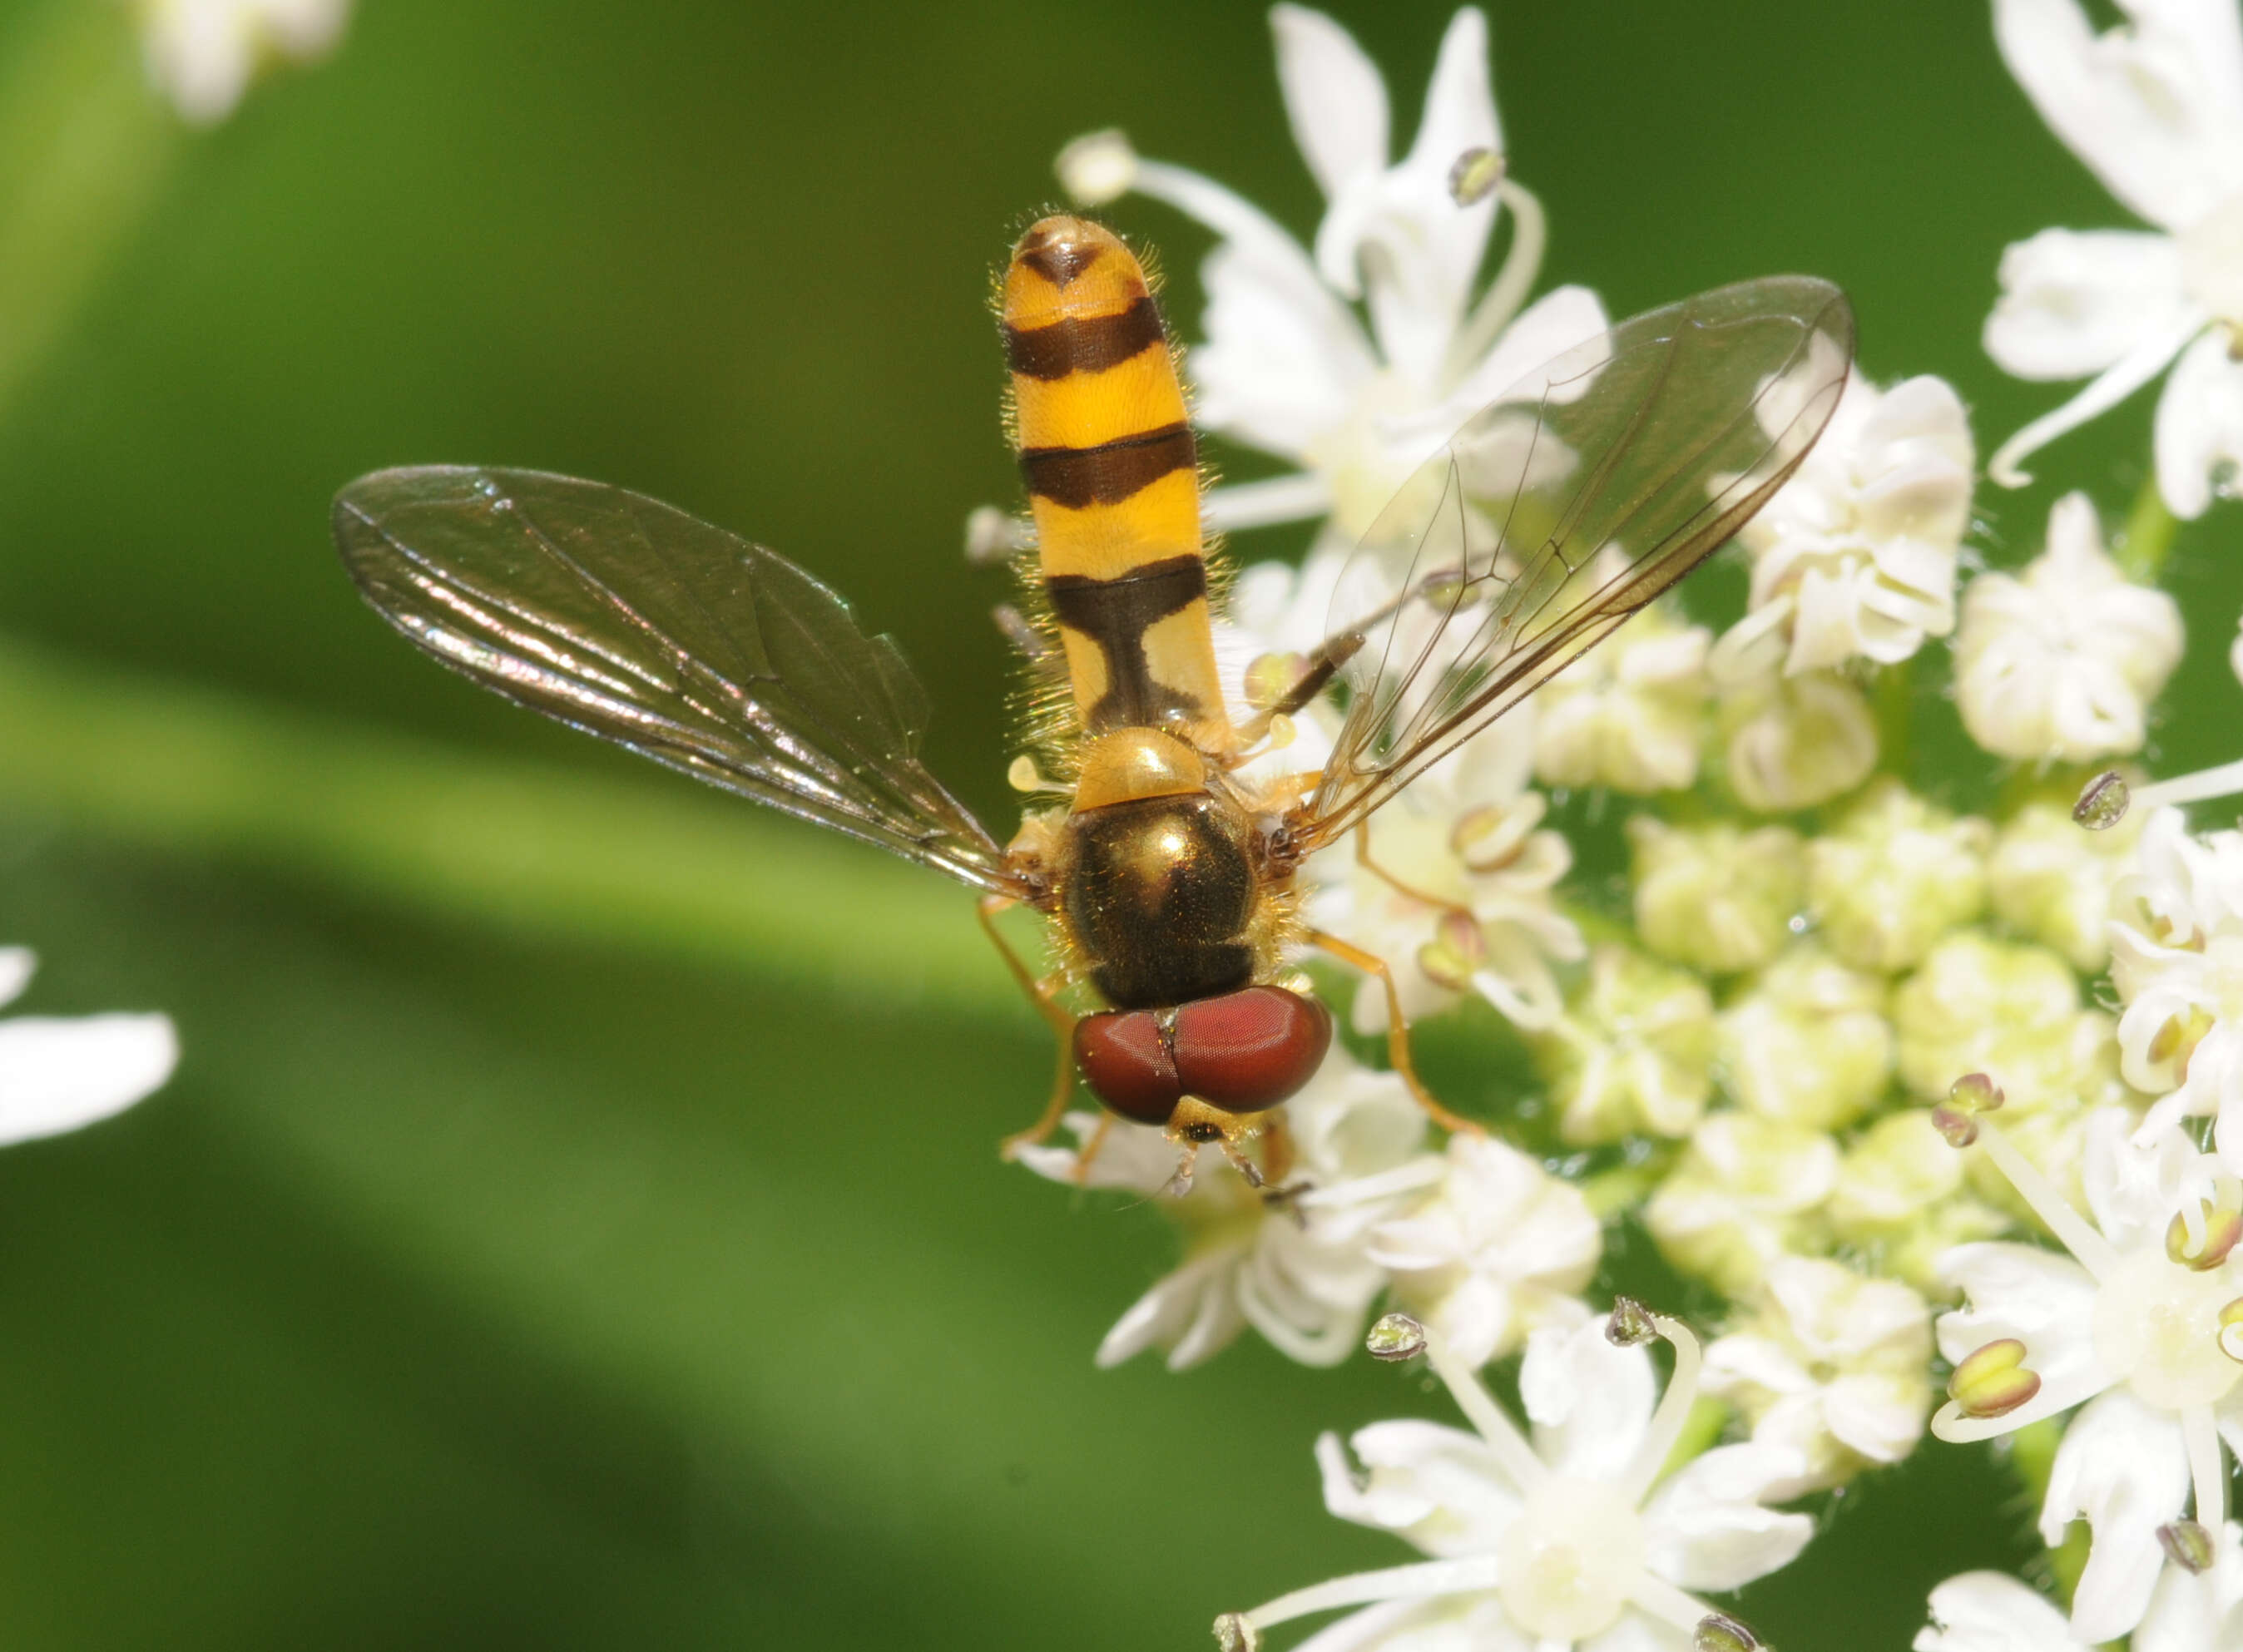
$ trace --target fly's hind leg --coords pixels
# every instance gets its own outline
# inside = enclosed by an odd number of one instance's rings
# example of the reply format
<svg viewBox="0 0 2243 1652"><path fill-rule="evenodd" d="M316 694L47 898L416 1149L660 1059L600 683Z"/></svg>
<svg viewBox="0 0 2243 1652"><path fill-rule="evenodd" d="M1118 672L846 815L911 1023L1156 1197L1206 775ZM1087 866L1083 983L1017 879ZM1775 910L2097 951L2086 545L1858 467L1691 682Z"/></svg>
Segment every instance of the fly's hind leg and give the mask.
<svg viewBox="0 0 2243 1652"><path fill-rule="evenodd" d="M1447 1110L1432 1094L1417 1072L1411 1050L1408 1024L1403 1014L1398 991L1388 963L1378 956L1324 931L1310 930L1305 937L1308 944L1377 977L1384 990L1388 1009L1388 1045L1391 1064L1404 1082L1416 1101L1439 1125L1452 1132L1485 1135L1485 1126Z"/></svg>
<svg viewBox="0 0 2243 1652"><path fill-rule="evenodd" d="M981 898L977 906L981 923L1014 978L1056 1035L1056 1064L1052 1090L1043 1112L1033 1126L1003 1138L1000 1156L1009 1162L1022 1146L1040 1144L1050 1136L1060 1122L1073 1091L1074 1077L1073 1036L1076 1017L1058 1002L1059 982L1053 978L1037 979L995 925L997 915L1020 903L1008 897L993 894ZM1082 1156L1082 1166L1087 1169L1088 1155Z"/></svg>

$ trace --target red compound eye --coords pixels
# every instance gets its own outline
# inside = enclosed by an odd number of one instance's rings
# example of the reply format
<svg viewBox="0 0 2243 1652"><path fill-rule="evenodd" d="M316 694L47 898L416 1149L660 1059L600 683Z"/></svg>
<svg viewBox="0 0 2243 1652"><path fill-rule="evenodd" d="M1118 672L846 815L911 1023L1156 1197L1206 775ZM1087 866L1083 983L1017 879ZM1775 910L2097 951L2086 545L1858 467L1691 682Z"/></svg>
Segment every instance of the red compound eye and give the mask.
<svg viewBox="0 0 2243 1652"><path fill-rule="evenodd" d="M1154 1011L1138 1010L1094 1014L1076 1023L1073 1044L1077 1064L1092 1091L1115 1113L1142 1123L1165 1125L1183 1091L1172 1055L1162 1038Z"/></svg>
<svg viewBox="0 0 2243 1652"><path fill-rule="evenodd" d="M1275 986L1256 986L1182 1005L1177 1013L1174 1041L1174 1064L1182 1091L1231 1112L1249 1112L1272 1107L1297 1093L1316 1072L1330 1045L1333 1028L1330 1013L1318 1001Z"/></svg>
<svg viewBox="0 0 2243 1652"><path fill-rule="evenodd" d="M1174 1011L1173 1038L1162 1038L1158 1012L1139 1009L1086 1017L1075 1025L1074 1045L1077 1064L1091 1090L1115 1113L1140 1122L1165 1125L1178 1100L1187 1093L1229 1112L1251 1112L1275 1106L1299 1091L1319 1067L1333 1036L1330 1015L1319 1002L1279 987L1257 986L1188 1003Z"/></svg>

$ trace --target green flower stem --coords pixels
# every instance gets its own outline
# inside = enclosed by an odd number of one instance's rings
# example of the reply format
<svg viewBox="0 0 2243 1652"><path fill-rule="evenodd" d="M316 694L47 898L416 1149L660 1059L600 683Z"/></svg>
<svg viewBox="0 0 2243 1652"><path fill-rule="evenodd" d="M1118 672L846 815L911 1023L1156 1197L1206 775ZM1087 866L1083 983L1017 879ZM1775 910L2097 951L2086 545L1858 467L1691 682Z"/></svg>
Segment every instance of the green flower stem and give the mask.
<svg viewBox="0 0 2243 1652"><path fill-rule="evenodd" d="M2172 547L2180 524L2166 506L2152 467L2140 490L2112 554L2122 572L2131 580L2143 584L2155 583Z"/></svg>
<svg viewBox="0 0 2243 1652"><path fill-rule="evenodd" d="M2021 1428L2010 1437L2010 1464L2024 1488L2028 1503L2036 1514L2045 1498L2056 1454L2064 1430L2056 1419L2049 1418ZM2085 1521L2074 1521L2061 1545L2048 1553L2051 1568L2062 1600L2068 1607L2088 1559L2091 1534Z"/></svg>
<svg viewBox="0 0 2243 1652"><path fill-rule="evenodd" d="M145 214L185 141L181 123L146 81L127 6L77 0L51 0L23 15L0 42L0 410L9 406L28 373L72 321L82 300Z"/></svg>
<svg viewBox="0 0 2243 1652"><path fill-rule="evenodd" d="M684 781L612 782L517 759L472 755L363 727L257 706L233 696L114 675L12 642L0 645L0 803L55 815L112 838L170 853L214 854L307 874L449 919L502 924L529 934L629 945L738 966L791 984L821 981L842 993L995 1016L1028 1011L979 930L969 893L919 868L711 795Z"/></svg>

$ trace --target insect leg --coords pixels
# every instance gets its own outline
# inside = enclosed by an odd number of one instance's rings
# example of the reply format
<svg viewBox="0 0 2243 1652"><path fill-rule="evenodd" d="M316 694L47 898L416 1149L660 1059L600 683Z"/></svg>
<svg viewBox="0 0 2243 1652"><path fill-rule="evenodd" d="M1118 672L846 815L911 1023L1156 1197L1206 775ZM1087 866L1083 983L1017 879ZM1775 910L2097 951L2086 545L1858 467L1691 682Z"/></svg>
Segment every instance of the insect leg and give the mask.
<svg viewBox="0 0 2243 1652"><path fill-rule="evenodd" d="M976 904L980 922L1014 978L1056 1034L1057 1057L1053 1089L1042 1115L1032 1127L1003 1138L1000 1157L1009 1161L1021 1146L1041 1143L1057 1127L1073 1091L1074 1078L1073 1036L1076 1017L1057 1001L1057 984L1034 977L996 927L996 915L1019 903L1009 896L985 895Z"/></svg>
<svg viewBox="0 0 2243 1652"><path fill-rule="evenodd" d="M1368 821L1355 829L1356 856L1358 865L1405 897L1447 914L1460 915L1467 920L1474 922L1470 912L1455 903L1426 892L1404 882L1372 858Z"/></svg>
<svg viewBox="0 0 2243 1652"><path fill-rule="evenodd" d="M1431 1092L1416 1071L1411 1051L1408 1026L1402 1011L1399 995L1388 963L1377 956L1321 930L1310 930L1305 937L1308 944L1377 977L1384 990L1388 1010L1388 1043L1390 1060L1418 1103L1438 1125L1452 1132L1485 1135L1485 1126L1448 1111Z"/></svg>

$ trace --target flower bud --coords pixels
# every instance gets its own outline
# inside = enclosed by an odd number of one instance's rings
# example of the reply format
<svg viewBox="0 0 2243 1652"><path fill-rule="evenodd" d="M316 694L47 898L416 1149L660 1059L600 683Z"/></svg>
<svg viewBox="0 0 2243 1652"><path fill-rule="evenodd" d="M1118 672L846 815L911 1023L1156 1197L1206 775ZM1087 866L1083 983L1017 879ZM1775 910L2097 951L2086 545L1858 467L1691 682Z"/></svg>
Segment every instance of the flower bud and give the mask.
<svg viewBox="0 0 2243 1652"><path fill-rule="evenodd" d="M1711 689L1705 666L1710 634L1654 606L1627 621L1608 640L1538 691L1534 755L1536 775L1547 786L1604 787L1635 796L1687 788L1695 782L1702 737L1703 708Z"/></svg>
<svg viewBox="0 0 2243 1652"><path fill-rule="evenodd" d="M1950 1379L1947 1393L1966 1416L1983 1419L2000 1417L2022 1407L2039 1392L2042 1379L2022 1364L2026 1353L2025 1344L2016 1339L2001 1339L1980 1347L1957 1365Z"/></svg>
<svg viewBox="0 0 2243 1652"><path fill-rule="evenodd" d="M1965 594L1955 649L1956 699L1964 728L1981 747L1994 755L2028 762L2083 761L2139 750L2146 735L2146 712L2181 656L2184 635L2178 603L2167 593L2127 581L2104 550L2094 506L2084 493L2059 499L2050 514L2047 550L2017 575L1990 571L1973 579Z"/></svg>
<svg viewBox="0 0 2243 1652"><path fill-rule="evenodd" d="M2089 1096L2095 1091L2098 1050L2108 1044L2111 1023L2102 1013L2081 1009L2078 976L2065 961L2039 947L2000 942L1970 930L1943 939L1892 997L1892 1019L1897 1038L1897 1069L1903 1084L1920 1098L1983 1111L1982 1101L1950 1090L1957 1072L1972 1073L1991 1091L2006 1087L2021 1110Z"/></svg>
<svg viewBox="0 0 2243 1652"><path fill-rule="evenodd" d="M1721 1071L1728 1089L1742 1104L1757 1113L1817 1129L1835 1129L1856 1119L1886 1093L1893 1067L1896 1042L1884 1011L1888 991L1881 978L1851 970L1814 943L1798 943L1777 958L1720 1014L1718 1043Z"/></svg>
<svg viewBox="0 0 2243 1652"><path fill-rule="evenodd" d="M1695 1123L1711 1093L1714 1026L1712 996L1699 977L1616 944L1593 950L1586 984L1557 1027L1532 1039L1533 1051L1559 1115L1559 1132L1568 1142L1588 1144L1612 1141L1635 1132L1679 1137Z"/></svg>
<svg viewBox="0 0 2243 1652"><path fill-rule="evenodd" d="M1972 817L1957 818L1914 796L1897 782L1888 779L1871 788L1833 830L1809 844L1809 902L1834 953L1859 968L1890 971L1905 969L1923 958L1944 932L1978 916L1985 898L1984 857L1991 833L1985 822Z"/></svg>
<svg viewBox="0 0 2243 1652"><path fill-rule="evenodd" d="M1721 720L1727 733L1726 772L1731 788L1748 808L1760 813L1782 812L1818 806L1851 789L1868 777L1877 760L1876 722L1862 690L1829 672L1809 672L1795 676L1767 678L1723 700Z"/></svg>
<svg viewBox="0 0 2243 1652"><path fill-rule="evenodd" d="M1628 821L1627 834L1633 850L1633 903L1638 930L1650 950L1668 959L1716 974L1757 967L1774 958L1791 937L1790 923L1802 906L1805 890L1805 856L1797 833L1775 825L1748 832L1728 823L1690 829L1671 826L1652 816L1640 815Z"/></svg>
<svg viewBox="0 0 2243 1652"><path fill-rule="evenodd" d="M2109 961L2108 923L2116 886L2131 871L2145 812L2130 823L2113 820L2115 829L2084 833L2058 805L2038 802L2022 808L2001 829L1986 867L1992 910L2004 925L2058 951L2082 973L2099 973Z"/></svg>

